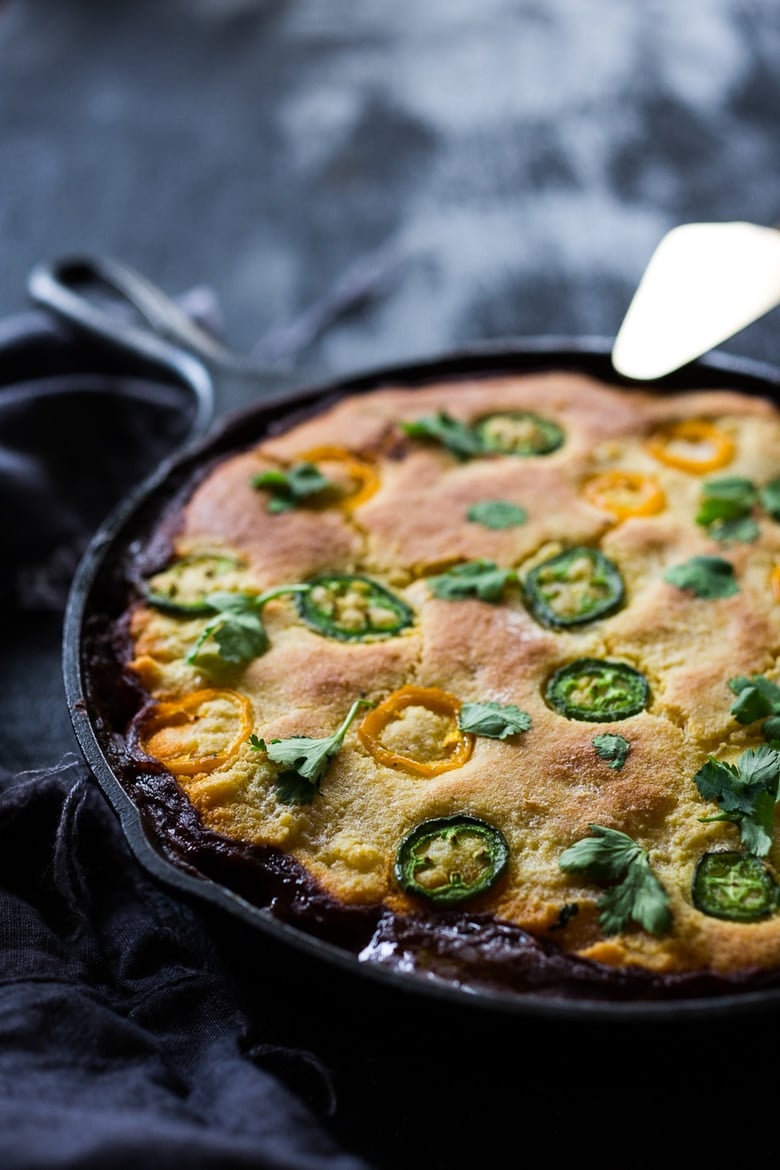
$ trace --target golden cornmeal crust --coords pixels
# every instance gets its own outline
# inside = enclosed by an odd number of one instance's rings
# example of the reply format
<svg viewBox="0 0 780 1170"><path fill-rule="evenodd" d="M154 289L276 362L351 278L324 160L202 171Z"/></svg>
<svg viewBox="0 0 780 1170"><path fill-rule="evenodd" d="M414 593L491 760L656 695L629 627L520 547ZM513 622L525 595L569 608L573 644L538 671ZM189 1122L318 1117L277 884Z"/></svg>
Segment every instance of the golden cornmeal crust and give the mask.
<svg viewBox="0 0 780 1170"><path fill-rule="evenodd" d="M250 449L223 458L193 491L179 517L175 556L221 551L237 558L218 588L261 591L328 573L358 573L385 585L412 607L414 622L396 636L365 642L327 638L301 620L293 595L272 599L263 610L269 648L244 666L229 666L213 654L185 662L207 619L172 615L140 600L131 612L132 671L152 699L163 704L205 689L228 689L248 698L248 729L265 740L331 735L359 696L377 705L405 685L441 689L461 702L512 703L530 716L530 729L502 740L476 735L471 756L461 767L423 776L377 760L357 735L363 712L350 727L310 804L286 804L277 793L279 766L251 746L238 701L227 698L195 727L194 757L226 754L225 762L193 774L171 771L206 827L230 839L277 847L295 858L331 897L344 905L381 905L402 916L420 911L420 900L402 890L392 873L399 842L419 821L466 813L499 828L510 848L507 873L469 906L555 943L565 951L611 966L635 965L660 973L780 968L780 913L758 922L737 923L704 914L692 904L691 885L696 862L705 851L741 848L736 824L701 821L719 810L700 795L692 779L710 754L726 762L763 743L759 724L739 724L731 713L730 677L760 674L779 679L780 609L771 576L780 559L780 523L761 521L757 540L721 543L696 520L704 481L735 475L763 485L779 474L780 414L768 401L729 391L662 393L616 388L576 373L553 372L374 390L346 398ZM616 564L625 584L625 601L615 613L565 629L547 628L532 616L519 588L509 586L498 602L434 597L427 578L454 565L483 558L523 574L556 552L583 545L600 550ZM626 833L645 851L671 902L672 928L659 937L631 923L621 934L605 934L599 920L600 887L586 874L562 871L559 858L595 824ZM641 670L650 685L650 705L637 714L605 724L568 719L544 700L545 683L556 669L580 657L619 660ZM495 411L535 411L563 428L564 443L550 454L522 457L497 453L460 460L441 443L407 435L401 424L443 412L468 425ZM343 448L375 470L375 488L353 507L311 501L284 512L269 512L269 493L252 485L252 478L267 469L288 467L327 447ZM734 442L724 466L705 473L669 465L652 454L646 440L672 420L705 420ZM582 487L595 473L613 469L651 476L663 493L663 505L652 514L621 517L589 501ZM717 599L702 598L663 579L667 571L697 555L719 556L732 563L739 592ZM426 760L440 753L443 717L413 706L395 728L391 749ZM525 509L525 523L497 530L467 519L470 506L500 499ZM594 750L594 736L617 733L631 744L623 768L612 767ZM338 482L345 465L326 454L316 464ZM780 866L778 834L766 863Z"/></svg>

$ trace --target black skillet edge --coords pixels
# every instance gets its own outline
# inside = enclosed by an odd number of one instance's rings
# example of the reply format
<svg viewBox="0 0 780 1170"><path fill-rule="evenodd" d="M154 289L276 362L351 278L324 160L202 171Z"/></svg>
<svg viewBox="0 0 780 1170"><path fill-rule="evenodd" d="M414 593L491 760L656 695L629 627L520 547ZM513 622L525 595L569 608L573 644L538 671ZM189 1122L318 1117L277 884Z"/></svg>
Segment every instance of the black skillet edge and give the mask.
<svg viewBox="0 0 780 1170"><path fill-rule="evenodd" d="M687 996L683 984L677 997L654 999L638 991L639 998L608 1000L580 991L578 998L542 989L518 992L486 985L452 982L432 974L411 974L362 960L353 952L290 924L192 867L172 858L153 840L141 811L120 778L121 754L108 724L86 699L91 689L89 652L128 599L127 566L166 511L210 461L250 443L347 394L361 393L385 385L413 385L474 375L527 372L554 368L580 371L616 385L676 389L733 388L777 400L780 396L780 369L744 358L713 354L655 383L636 383L617 374L611 364L610 339L555 337L504 340L475 344L435 358L401 366L379 368L355 376L264 397L256 404L223 418L208 434L171 457L116 508L93 537L73 580L64 622L63 671L66 695L76 737L97 781L119 818L127 840L138 861L157 879L188 897L203 899L280 943L352 975L365 976L395 993L411 993L466 1007L524 1016L578 1020L659 1020L743 1014L780 1006L780 987L742 987L723 981Z"/></svg>

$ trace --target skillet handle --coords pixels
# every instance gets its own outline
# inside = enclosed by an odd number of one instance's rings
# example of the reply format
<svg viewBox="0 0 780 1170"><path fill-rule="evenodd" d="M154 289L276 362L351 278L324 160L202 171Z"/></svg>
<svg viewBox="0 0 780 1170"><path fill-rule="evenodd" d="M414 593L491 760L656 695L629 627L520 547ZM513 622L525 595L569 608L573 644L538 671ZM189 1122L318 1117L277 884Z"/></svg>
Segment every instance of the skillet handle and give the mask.
<svg viewBox="0 0 780 1170"><path fill-rule="evenodd" d="M88 289L107 289L114 297L134 309L148 324L154 336L196 355L206 362L229 366L238 365L243 360L201 328L168 296L139 273L123 263L103 256L66 258L36 265L28 278L28 293L35 303L53 311L73 324L112 343L147 354L150 336L143 328L124 320L88 299Z"/></svg>
<svg viewBox="0 0 780 1170"><path fill-rule="evenodd" d="M107 257L73 257L38 264L29 274L27 290L32 301L96 339L144 360L164 366L186 380L194 389L198 398L198 415L193 428L196 432L205 429L212 417L214 406L214 387L212 373L221 376L226 372L246 373L246 359L225 347L189 318L173 300L140 274L126 265ZM136 323L101 305L88 295L102 290L134 310L150 328Z"/></svg>

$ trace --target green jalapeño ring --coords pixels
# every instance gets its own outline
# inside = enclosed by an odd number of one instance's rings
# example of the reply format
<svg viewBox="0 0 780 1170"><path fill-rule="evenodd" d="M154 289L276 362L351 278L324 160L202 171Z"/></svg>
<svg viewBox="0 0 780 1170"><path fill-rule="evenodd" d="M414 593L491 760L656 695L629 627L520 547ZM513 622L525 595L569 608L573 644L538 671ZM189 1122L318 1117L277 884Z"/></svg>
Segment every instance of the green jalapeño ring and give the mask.
<svg viewBox="0 0 780 1170"><path fill-rule="evenodd" d="M591 658L580 658L557 670L548 681L545 694L547 703L569 719L593 722L612 722L622 720L640 712L648 706L650 699L650 688L643 674L624 663Z"/></svg>
<svg viewBox="0 0 780 1170"><path fill-rule="evenodd" d="M394 869L396 880L406 892L423 898L437 905L452 906L461 904L491 889L508 865L509 846L499 830L476 817L465 814L422 821L402 839L398 849Z"/></svg>
<svg viewBox="0 0 780 1170"><path fill-rule="evenodd" d="M477 421L476 429L483 448L488 451L525 457L550 454L562 446L564 439L564 431L556 422L530 411L494 412Z"/></svg>
<svg viewBox="0 0 780 1170"><path fill-rule="evenodd" d="M755 855L734 851L707 852L698 860L692 885L692 899L695 907L708 916L738 922L751 922L766 918L778 907L778 892L776 882L762 860Z"/></svg>
<svg viewBox="0 0 780 1170"><path fill-rule="evenodd" d="M373 641L398 635L413 623L414 611L399 597L378 583L364 576L352 574L328 574L309 579L309 589L296 595L296 602L300 616L311 627L324 636L344 641Z"/></svg>
<svg viewBox="0 0 780 1170"><path fill-rule="evenodd" d="M555 628L565 628L592 621L610 615L622 605L625 594L623 579L616 565L599 550L585 546L577 546L552 557L530 570L523 582L523 591L526 603L533 616L543 625Z"/></svg>
<svg viewBox="0 0 780 1170"><path fill-rule="evenodd" d="M207 596L217 590L220 578L243 565L238 558L225 554L207 554L203 553L182 557L164 570L154 575L145 593L146 602L163 612L182 617L212 613L214 608L206 601Z"/></svg>

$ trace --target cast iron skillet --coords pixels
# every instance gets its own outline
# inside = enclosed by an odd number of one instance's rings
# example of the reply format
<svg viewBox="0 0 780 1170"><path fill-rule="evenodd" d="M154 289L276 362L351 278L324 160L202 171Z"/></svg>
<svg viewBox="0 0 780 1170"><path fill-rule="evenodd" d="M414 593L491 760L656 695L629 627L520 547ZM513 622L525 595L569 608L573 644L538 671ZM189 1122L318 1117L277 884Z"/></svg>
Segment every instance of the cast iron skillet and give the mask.
<svg viewBox="0 0 780 1170"><path fill-rule="evenodd" d="M128 565L193 476L211 460L256 441L281 421L346 394L361 393L385 384L412 386L442 379L488 373L525 372L548 368L578 370L631 391L631 383L617 375L610 361L611 341L603 338L541 337L474 345L411 365L380 368L338 381L279 390L270 376L204 334L162 293L125 266L103 259L76 259L38 267L29 278L31 298L111 348L165 362L186 378L211 379L218 404L225 395L259 396L258 401L219 418L209 431L180 449L128 495L96 532L73 579L64 624L63 664L65 688L73 726L83 754L120 821L127 840L137 859L155 878L185 895L203 899L300 954L302 962L309 956L393 989L466 1007L530 1017L590 1020L651 1020L740 1015L780 1007L780 987L686 995L669 999L610 1000L587 996L455 984L362 961L355 952L274 916L267 906L254 904L225 882L207 874L163 848L123 778L123 750L102 697L116 688L116 678L97 667L113 621L123 610L129 596ZM734 388L780 401L780 369L746 359L711 355L662 380L668 389ZM121 298L147 321L148 329L138 327L97 306L83 289L100 286Z"/></svg>

